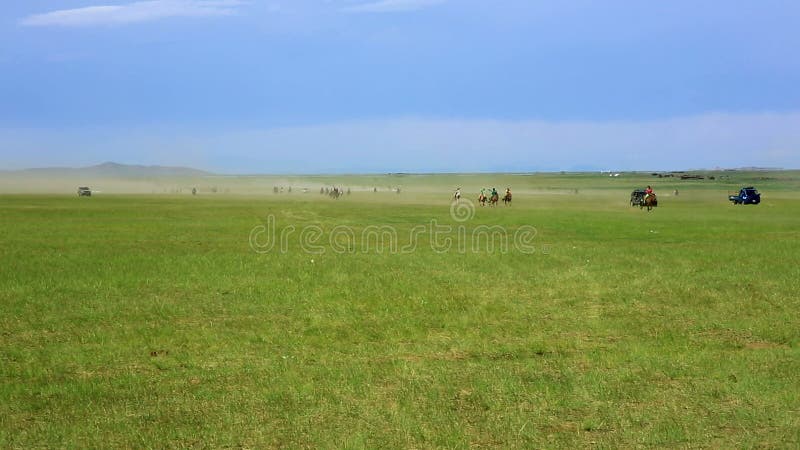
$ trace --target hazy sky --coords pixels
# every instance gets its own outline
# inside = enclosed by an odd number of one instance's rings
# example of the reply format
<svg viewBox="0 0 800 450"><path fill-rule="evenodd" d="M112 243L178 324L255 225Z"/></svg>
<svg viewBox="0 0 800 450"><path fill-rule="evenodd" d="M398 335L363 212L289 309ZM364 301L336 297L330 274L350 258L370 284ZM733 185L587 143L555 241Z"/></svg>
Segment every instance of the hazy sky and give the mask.
<svg viewBox="0 0 800 450"><path fill-rule="evenodd" d="M671 1L281 0L28 0L0 2L0 168L89 165L103 162L184 165L224 172L516 171L593 169L646 170L759 165L800 168L800 11L799 1Z"/></svg>

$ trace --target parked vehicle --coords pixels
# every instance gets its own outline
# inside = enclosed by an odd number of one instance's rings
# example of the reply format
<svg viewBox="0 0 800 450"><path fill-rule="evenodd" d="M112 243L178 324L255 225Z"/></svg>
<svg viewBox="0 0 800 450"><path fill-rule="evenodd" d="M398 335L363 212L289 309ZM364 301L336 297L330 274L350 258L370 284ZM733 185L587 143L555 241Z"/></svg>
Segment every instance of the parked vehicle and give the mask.
<svg viewBox="0 0 800 450"><path fill-rule="evenodd" d="M729 200L735 205L744 204L742 205L751 204L759 204L761 199L760 193L753 187L744 187L740 190L738 194L729 196Z"/></svg>
<svg viewBox="0 0 800 450"><path fill-rule="evenodd" d="M635 189L631 194L630 201L630 205L633 206L641 206L644 202L645 190L641 189Z"/></svg>
<svg viewBox="0 0 800 450"><path fill-rule="evenodd" d="M81 196L85 196L90 197L92 194L91 189L88 187L79 187L77 192L79 197Z"/></svg>

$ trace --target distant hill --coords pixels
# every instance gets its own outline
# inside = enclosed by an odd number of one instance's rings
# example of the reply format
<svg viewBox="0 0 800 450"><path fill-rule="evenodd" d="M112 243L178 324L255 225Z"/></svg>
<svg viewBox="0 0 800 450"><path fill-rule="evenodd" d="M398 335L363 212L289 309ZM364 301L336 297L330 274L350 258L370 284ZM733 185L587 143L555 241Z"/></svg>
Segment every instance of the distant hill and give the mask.
<svg viewBox="0 0 800 450"><path fill-rule="evenodd" d="M187 167L130 165L111 162L106 162L98 165L80 168L51 167L47 168L34 168L8 172L7 173L33 176L75 176L97 178L142 178L165 177L193 177L214 175L213 173Z"/></svg>

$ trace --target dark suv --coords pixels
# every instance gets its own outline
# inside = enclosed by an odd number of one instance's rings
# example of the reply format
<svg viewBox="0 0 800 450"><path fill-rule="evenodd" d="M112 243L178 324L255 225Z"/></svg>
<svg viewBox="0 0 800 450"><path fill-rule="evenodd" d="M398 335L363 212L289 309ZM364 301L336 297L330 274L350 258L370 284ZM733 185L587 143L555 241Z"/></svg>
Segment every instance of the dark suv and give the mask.
<svg viewBox="0 0 800 450"><path fill-rule="evenodd" d="M729 199L734 205L743 204L760 204L760 194L755 188L751 186L742 188L737 195L730 195Z"/></svg>
<svg viewBox="0 0 800 450"><path fill-rule="evenodd" d="M92 194L91 189L88 187L79 187L77 192L79 197L82 196L91 196Z"/></svg>

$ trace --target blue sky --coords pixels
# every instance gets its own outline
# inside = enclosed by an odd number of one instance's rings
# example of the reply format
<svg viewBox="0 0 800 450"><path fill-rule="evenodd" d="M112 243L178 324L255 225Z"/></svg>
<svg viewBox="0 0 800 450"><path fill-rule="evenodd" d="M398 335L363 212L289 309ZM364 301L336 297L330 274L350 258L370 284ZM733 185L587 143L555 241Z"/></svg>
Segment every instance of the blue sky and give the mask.
<svg viewBox="0 0 800 450"><path fill-rule="evenodd" d="M147 0L29 0L0 4L0 168L88 165L110 160L125 163L185 165L229 173L280 173L426 171L647 170L756 165L800 168L800 1L643 1L313 0Z"/></svg>

